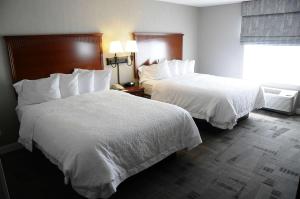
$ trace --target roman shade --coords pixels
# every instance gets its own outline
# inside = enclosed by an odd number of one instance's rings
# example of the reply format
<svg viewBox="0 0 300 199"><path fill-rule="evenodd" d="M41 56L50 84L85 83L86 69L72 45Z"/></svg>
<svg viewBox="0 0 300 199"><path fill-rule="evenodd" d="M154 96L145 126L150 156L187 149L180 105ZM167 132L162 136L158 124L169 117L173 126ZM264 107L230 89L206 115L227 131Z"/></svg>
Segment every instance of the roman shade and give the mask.
<svg viewBox="0 0 300 199"><path fill-rule="evenodd" d="M252 1L243 2L241 10L242 17L241 36L241 43L260 44L268 44L291 45L300 45L300 0L254 0Z"/></svg>

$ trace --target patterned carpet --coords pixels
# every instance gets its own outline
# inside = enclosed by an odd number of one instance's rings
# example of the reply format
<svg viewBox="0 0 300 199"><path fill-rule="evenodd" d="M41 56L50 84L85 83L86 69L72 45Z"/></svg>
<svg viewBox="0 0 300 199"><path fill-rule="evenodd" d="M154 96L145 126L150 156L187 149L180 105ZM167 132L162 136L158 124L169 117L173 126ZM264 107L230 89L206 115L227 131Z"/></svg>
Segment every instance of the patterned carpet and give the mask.
<svg viewBox="0 0 300 199"><path fill-rule="evenodd" d="M234 198L291 199L296 198L298 184L300 173L300 116L289 117L264 111L259 111L251 114L247 120L242 121L232 130L217 132L200 131L204 143L191 151L183 151L130 178L120 185L117 192L110 199L128 198L133 199L194 199ZM12 198L82 198L69 187L64 186L62 174L41 155L34 155L24 150L20 150L3 156L3 163L7 178L9 190Z"/></svg>

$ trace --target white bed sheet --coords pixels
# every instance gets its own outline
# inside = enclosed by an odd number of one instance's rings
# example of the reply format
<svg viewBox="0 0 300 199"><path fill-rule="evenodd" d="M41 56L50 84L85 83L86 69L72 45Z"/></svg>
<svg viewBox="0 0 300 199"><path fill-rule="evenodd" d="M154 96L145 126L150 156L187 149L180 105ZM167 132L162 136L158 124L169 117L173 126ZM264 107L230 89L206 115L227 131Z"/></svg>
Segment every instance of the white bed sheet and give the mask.
<svg viewBox="0 0 300 199"><path fill-rule="evenodd" d="M64 174L66 178L70 180L74 189L80 194L88 198L106 198L115 192L118 185L127 178L145 169L178 150L193 148L202 142L197 128L192 118L188 112L179 107L130 95L119 91L105 91L66 98L35 105L26 106L19 110L21 122L19 142L23 144L28 150L32 150L32 143L37 143L38 147L53 163L57 165Z"/></svg>
<svg viewBox="0 0 300 199"><path fill-rule="evenodd" d="M238 119L246 115L255 109L262 108L265 102L264 99L263 91L260 86L251 82L245 80L221 77L204 74L193 73L178 77L162 80L161 80L153 85L151 99L169 103L180 106L189 112L193 117L200 119L204 119L216 127L223 129L232 129L236 124Z"/></svg>

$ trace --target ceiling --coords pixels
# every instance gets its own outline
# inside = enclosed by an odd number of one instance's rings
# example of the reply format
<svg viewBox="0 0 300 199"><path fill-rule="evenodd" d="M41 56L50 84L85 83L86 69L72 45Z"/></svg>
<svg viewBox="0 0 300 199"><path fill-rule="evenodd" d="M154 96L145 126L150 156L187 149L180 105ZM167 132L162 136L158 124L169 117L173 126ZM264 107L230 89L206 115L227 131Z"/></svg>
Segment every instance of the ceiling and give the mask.
<svg viewBox="0 0 300 199"><path fill-rule="evenodd" d="M181 4L193 6L200 7L210 6L219 5L229 4L234 3L238 3L244 1L248 1L246 0L156 0L159 1L168 2L170 3Z"/></svg>

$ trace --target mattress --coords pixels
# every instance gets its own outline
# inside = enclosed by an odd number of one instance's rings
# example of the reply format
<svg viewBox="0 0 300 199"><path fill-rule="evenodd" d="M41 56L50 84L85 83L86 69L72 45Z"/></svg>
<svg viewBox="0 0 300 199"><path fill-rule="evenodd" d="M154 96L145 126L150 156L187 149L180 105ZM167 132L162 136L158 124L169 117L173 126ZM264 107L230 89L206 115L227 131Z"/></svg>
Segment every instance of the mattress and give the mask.
<svg viewBox="0 0 300 199"><path fill-rule="evenodd" d="M191 149L202 142L197 127L189 113L180 107L131 95L120 91L106 91L80 95L33 105L25 106L19 110L20 123L19 142L31 151L34 143L52 163L56 164L75 190L81 195L88 198L107 198L116 192L117 186L127 178L149 167L173 153L183 149Z"/></svg>
<svg viewBox="0 0 300 199"><path fill-rule="evenodd" d="M161 80L153 84L151 91L151 99L176 105L183 108L189 112L193 117L205 120L214 126L223 129L232 129L237 123L238 119L246 115L255 109L262 108L265 102L262 88L257 84L244 80L232 78L227 78L204 74L193 73L178 77Z"/></svg>

